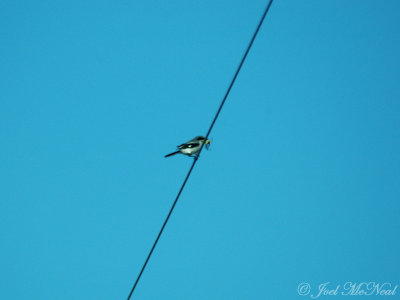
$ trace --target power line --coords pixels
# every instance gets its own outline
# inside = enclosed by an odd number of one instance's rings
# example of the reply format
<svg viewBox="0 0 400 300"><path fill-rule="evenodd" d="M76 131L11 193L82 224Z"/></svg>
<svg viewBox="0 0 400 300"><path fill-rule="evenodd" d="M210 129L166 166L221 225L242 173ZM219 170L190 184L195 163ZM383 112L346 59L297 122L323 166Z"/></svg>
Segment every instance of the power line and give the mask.
<svg viewBox="0 0 400 300"><path fill-rule="evenodd" d="M200 149L198 155L194 159L192 164L175 199L165 220L150 251L128 296L127 300L131 300L130 299L136 287L147 264L158 242L169 219L185 186L199 157L205 143L203 143ZM220 105L214 118L210 126L205 138L208 138L219 115L234 84L238 75L247 56L260 29L273 1L274 0L270 0L262 16L254 33L246 50L229 86Z"/></svg>
<svg viewBox="0 0 400 300"><path fill-rule="evenodd" d="M270 0L264 12L254 33L247 48L239 65L229 86L222 101L216 114L207 133L206 138L207 139L215 123L230 92L232 87L235 82L238 75L247 56L259 31L266 16L272 4L273 0Z"/></svg>
<svg viewBox="0 0 400 300"><path fill-rule="evenodd" d="M183 190L186 183L189 178L198 158L198 156L195 156L194 160L184 181L168 214L162 226L154 243L150 251L134 284L127 299L127 300L131 300L130 299L135 289L144 270L153 252L162 233L169 219L178 200Z"/></svg>

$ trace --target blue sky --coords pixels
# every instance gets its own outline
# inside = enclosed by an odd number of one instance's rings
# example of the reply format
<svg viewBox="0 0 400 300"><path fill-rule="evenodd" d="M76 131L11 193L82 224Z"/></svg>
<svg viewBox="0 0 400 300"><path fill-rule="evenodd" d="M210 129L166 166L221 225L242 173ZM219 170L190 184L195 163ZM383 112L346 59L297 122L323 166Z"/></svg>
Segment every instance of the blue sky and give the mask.
<svg viewBox="0 0 400 300"><path fill-rule="evenodd" d="M10 1L0 3L0 81L1 89L0 114L0 219L1 251L0 292L3 299L125 299L192 162L185 156L163 157L181 143L197 135L205 134L261 15L267 1ZM399 76L400 64L400 5L398 1L276 1L270 11L211 135L213 142L210 152L204 151L191 177L135 292L133 299L296 299L298 283L309 282L314 292L319 284L373 281L400 284L399 258L400 108Z"/></svg>

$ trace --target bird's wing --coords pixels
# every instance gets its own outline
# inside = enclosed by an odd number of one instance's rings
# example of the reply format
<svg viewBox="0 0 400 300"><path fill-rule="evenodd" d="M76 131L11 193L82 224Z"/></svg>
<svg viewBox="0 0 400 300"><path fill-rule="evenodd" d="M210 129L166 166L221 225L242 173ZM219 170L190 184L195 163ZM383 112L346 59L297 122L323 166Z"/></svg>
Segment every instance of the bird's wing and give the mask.
<svg viewBox="0 0 400 300"><path fill-rule="evenodd" d="M197 142L189 142L191 143L186 143L179 146L177 147L180 149L185 149L198 147L201 144Z"/></svg>

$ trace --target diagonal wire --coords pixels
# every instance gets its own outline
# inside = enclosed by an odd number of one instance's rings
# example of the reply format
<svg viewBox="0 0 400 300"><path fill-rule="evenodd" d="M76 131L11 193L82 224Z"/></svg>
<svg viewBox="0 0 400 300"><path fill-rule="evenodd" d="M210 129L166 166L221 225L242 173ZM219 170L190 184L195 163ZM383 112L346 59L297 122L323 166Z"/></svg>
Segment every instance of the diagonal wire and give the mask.
<svg viewBox="0 0 400 300"><path fill-rule="evenodd" d="M193 161L193 162L185 179L180 189L172 206L162 226L154 243L150 251L134 284L127 299L127 300L131 300L130 299L135 289L144 270L156 246L158 241L159 240L164 229L169 219L178 200L186 184L195 165L198 158L198 156L196 156Z"/></svg>
<svg viewBox="0 0 400 300"><path fill-rule="evenodd" d="M263 14L255 31L245 52L239 65L229 86L222 101L216 114L213 120L205 138L207 139L209 136L218 117L227 98L235 82L238 75L247 56L259 31L266 16L270 8L273 1L274 0L270 0Z"/></svg>
<svg viewBox="0 0 400 300"><path fill-rule="evenodd" d="M205 143L203 143L200 149L198 155L194 159L192 164L175 199L165 220L150 251L145 261L129 294L127 300L131 300L130 299L139 281L150 258L158 242L169 219L185 186L200 155ZM205 138L207 139L210 134L217 119L235 82L237 77L248 54L258 33L267 14L273 1L274 0L270 0L261 18L255 31L245 52L239 65L229 86L220 105L214 118L210 126Z"/></svg>

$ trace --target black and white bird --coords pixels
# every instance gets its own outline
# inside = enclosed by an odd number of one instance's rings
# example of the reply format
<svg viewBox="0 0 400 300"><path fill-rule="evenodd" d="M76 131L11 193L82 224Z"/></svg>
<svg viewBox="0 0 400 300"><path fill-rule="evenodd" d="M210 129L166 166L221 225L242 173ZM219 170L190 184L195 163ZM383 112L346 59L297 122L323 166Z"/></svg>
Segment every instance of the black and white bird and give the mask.
<svg viewBox="0 0 400 300"><path fill-rule="evenodd" d="M206 147L208 151L208 149L211 143L211 141L202 136L198 136L193 139L185 143L178 146L177 145L178 150L172 153L165 155L165 157L167 157L180 153L190 156L196 156L200 150L204 142Z"/></svg>

